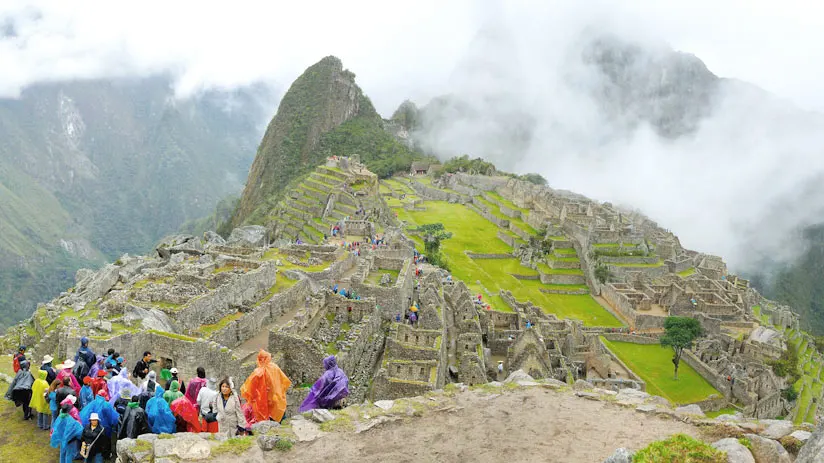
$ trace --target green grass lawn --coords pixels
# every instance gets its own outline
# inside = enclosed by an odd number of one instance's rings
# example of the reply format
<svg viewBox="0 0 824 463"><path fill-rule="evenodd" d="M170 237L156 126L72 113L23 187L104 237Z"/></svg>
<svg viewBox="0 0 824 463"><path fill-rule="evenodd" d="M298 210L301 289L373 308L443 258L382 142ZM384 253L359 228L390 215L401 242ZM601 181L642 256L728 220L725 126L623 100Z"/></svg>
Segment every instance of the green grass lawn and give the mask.
<svg viewBox="0 0 824 463"><path fill-rule="evenodd" d="M676 404L686 404L701 401L713 394L721 395L711 384L704 379L689 365L682 361L679 366L679 380L673 378L672 349L663 347L659 345L645 345L622 342L614 342L601 338L606 346L630 368L647 383L647 393L664 397Z"/></svg>
<svg viewBox="0 0 824 463"><path fill-rule="evenodd" d="M730 407L728 408L723 408L717 411L711 412L705 412L705 415L709 418L715 418L721 415L728 414L734 414L738 411L734 408Z"/></svg>
<svg viewBox="0 0 824 463"><path fill-rule="evenodd" d="M516 272L526 275L536 275L536 271L520 266L518 259L471 259L465 254L466 250L479 253L512 253L512 248L497 238L497 227L466 206L439 201L425 201L426 211L403 211L405 218L412 227L422 224L441 222L454 236L443 242L442 248L455 278L462 280L476 293L482 291L477 282L495 295L502 289L511 291L517 300L522 302L529 301L562 318L574 318L582 320L586 326L597 326L618 327L623 326L620 321L602 307L589 295L559 295L542 293L539 289L547 287L537 280L518 280L510 275ZM511 311L502 301L496 301L490 305L496 310ZM557 271L557 273L583 274L580 269Z"/></svg>
<svg viewBox="0 0 824 463"><path fill-rule="evenodd" d="M498 193L494 191L489 191L485 193L491 197L495 199L505 206L511 209L520 211L523 214L527 214L531 211L526 208L522 208L517 206L512 202L504 198Z"/></svg>
<svg viewBox="0 0 824 463"><path fill-rule="evenodd" d="M688 269L677 273L680 277L685 278L696 273L696 268L692 267Z"/></svg>

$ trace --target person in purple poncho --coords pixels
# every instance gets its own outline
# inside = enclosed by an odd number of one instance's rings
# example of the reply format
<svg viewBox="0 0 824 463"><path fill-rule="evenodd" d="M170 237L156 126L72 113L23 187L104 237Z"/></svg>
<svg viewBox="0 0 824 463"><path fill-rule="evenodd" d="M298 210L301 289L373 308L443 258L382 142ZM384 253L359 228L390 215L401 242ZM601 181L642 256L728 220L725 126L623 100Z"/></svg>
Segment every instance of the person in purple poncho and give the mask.
<svg viewBox="0 0 824 463"><path fill-rule="evenodd" d="M350 394L348 387L349 381L347 376L343 370L337 366L336 357L332 355L323 360L323 364L326 371L313 385L308 395L299 408L300 413L317 408L332 409L341 407L339 402Z"/></svg>

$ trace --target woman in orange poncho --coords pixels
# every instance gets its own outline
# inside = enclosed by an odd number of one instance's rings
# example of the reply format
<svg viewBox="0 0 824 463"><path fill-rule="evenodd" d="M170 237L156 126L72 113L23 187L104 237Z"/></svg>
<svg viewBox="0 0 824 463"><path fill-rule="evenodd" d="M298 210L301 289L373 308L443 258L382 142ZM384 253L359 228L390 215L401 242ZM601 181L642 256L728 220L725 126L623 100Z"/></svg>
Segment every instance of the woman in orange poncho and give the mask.
<svg viewBox="0 0 824 463"><path fill-rule="evenodd" d="M271 354L261 349L257 358L257 367L247 379L241 388L241 395L251 406L254 412L255 422L265 421L270 419L281 422L286 408L286 392L291 385L291 382L277 365L273 363Z"/></svg>

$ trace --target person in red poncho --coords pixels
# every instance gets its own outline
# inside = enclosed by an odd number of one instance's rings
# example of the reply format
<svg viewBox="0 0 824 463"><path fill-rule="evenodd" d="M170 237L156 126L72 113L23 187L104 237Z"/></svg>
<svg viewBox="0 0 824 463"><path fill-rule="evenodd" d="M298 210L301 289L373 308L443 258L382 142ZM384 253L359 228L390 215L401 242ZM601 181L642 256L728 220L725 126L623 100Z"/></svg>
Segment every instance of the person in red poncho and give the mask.
<svg viewBox="0 0 824 463"><path fill-rule="evenodd" d="M104 397L107 401L109 400L108 389L107 381L105 380L106 372L105 370L99 370L97 373L97 377L92 379L92 383L91 386L94 396L97 396L100 391L105 391Z"/></svg>
<svg viewBox="0 0 824 463"><path fill-rule="evenodd" d="M170 406L171 412L175 416L177 424L177 432L188 432L199 433L201 430L201 426L197 409L186 397L181 397L172 401Z"/></svg>
<svg viewBox="0 0 824 463"><path fill-rule="evenodd" d="M257 367L247 379L241 388L241 395L251 406L254 413L255 422L262 422L270 419L278 422L282 421L286 408L286 392L291 385L291 381L273 361L271 354L261 349L257 357Z"/></svg>

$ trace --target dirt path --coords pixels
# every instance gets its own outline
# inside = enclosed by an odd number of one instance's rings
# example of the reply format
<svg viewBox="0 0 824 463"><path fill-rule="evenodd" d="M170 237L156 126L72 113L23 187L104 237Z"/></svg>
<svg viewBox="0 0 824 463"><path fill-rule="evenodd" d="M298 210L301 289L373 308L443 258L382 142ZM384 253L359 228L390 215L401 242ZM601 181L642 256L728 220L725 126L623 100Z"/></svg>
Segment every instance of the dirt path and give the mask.
<svg viewBox="0 0 824 463"><path fill-rule="evenodd" d="M300 443L288 454L266 455L266 461L323 461L333 455L336 461L387 462L573 462L577 463L600 462L620 447L639 449L654 441L676 433L684 433L697 436L697 428L681 422L649 416L615 404L588 400L542 388L528 388L498 396L466 391L457 395L457 411L428 412L425 416L387 424L361 434L345 433L328 434L310 443Z"/></svg>

